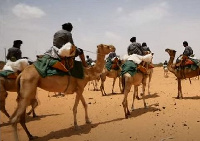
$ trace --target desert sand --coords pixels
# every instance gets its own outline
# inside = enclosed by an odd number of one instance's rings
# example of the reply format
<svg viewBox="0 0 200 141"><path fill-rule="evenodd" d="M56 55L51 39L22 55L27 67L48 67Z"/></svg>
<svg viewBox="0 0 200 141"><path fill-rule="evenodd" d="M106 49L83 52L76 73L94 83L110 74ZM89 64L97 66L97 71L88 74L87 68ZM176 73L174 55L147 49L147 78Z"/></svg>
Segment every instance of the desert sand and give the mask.
<svg viewBox="0 0 200 141"><path fill-rule="evenodd" d="M184 99L176 99L177 93L177 82L175 76L170 72L168 79L163 76L164 72L162 67L156 67L154 70L150 90L150 95L146 94L145 96L148 108L144 109L143 100L135 100L135 110L131 112L131 116L126 120L124 116L124 112L122 104L123 96L120 92L118 84L118 79L115 85L115 90L116 94L111 94L112 84L113 79L107 77L105 84L105 90L108 95L106 96L102 96L100 91L92 91L93 87L90 85L89 91L87 86L85 87L84 96L88 104L88 110L90 119L93 123L89 124L85 124L84 111L81 101L79 104L77 117L79 126L82 128L78 131L74 130L73 123L73 114L72 110L75 98L75 94L62 96L54 96L54 93L45 91L39 88L37 96L39 100L39 105L36 110L38 117L34 118L27 116L27 126L32 134L39 137L36 141L52 141L56 140L63 141L196 141L200 140L200 81L195 78L191 78L191 85L188 79L182 81L183 93ZM7 117L1 113L0 116L0 135L1 141L12 141L13 139L11 126ZM9 113L12 114L16 106L16 100L17 94L9 91L6 106ZM18 124L18 131L20 140L23 141L29 140L20 124ZM132 103L133 87L128 97L128 104L130 109ZM141 93L141 87L139 89Z"/></svg>

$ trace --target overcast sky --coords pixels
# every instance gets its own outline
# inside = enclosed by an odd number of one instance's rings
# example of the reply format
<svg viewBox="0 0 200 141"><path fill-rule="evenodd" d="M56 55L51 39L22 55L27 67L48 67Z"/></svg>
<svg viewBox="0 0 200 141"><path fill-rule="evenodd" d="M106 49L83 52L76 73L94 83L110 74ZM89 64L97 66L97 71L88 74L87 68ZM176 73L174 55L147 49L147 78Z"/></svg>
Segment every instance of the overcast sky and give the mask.
<svg viewBox="0 0 200 141"><path fill-rule="evenodd" d="M96 59L96 46L101 43L106 44L113 44L116 48L116 53L121 56L127 53L127 47L129 46L131 37L136 36L139 43L145 42L155 54L153 59L154 63L164 62L170 58L164 49L169 48L177 50L177 56L183 52L184 48L181 43L186 40L193 49L197 58L200 58L200 6L200 0L0 0L0 60L4 60L5 56L3 52L13 45L13 41L20 38L23 42L21 47L22 55L29 57L34 61L36 58L36 54L42 54L52 46L53 36L56 31L60 30L63 23L70 22L73 24L73 29L72 33L75 45L85 50L85 55L89 55L94 59Z"/></svg>

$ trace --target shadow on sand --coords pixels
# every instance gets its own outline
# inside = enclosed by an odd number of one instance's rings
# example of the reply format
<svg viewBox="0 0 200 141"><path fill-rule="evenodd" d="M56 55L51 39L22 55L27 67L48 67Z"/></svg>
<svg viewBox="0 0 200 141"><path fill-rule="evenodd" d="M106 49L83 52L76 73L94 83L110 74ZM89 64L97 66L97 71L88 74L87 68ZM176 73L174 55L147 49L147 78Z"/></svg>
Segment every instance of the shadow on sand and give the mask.
<svg viewBox="0 0 200 141"><path fill-rule="evenodd" d="M160 108L155 107L153 106L158 106L158 103L157 103L150 105L146 108L142 108L136 109L131 112L131 116L130 114L128 118L137 117L149 112L153 112L160 111Z"/></svg>
<svg viewBox="0 0 200 141"><path fill-rule="evenodd" d="M66 129L62 129L57 131L53 131L46 135L42 137L40 137L34 140L39 141L45 141L53 139L58 139L66 137L69 137L75 135L88 134L93 129L91 128L95 128L99 125L105 124L113 122L121 121L122 120L127 120L124 118L118 118L116 119L115 119L107 121L97 123L87 124L86 124L79 126L80 128L80 130L76 130L75 131L74 126L70 127ZM148 108L144 109L144 108L137 109L133 111L129 117L130 118L140 116L148 112L154 112L159 110L161 109L157 108L153 107L158 105L156 104L151 104L153 105L149 105Z"/></svg>
<svg viewBox="0 0 200 141"><path fill-rule="evenodd" d="M42 137L40 137L34 140L37 141L45 141L53 139L58 139L66 137L69 137L75 135L87 134L90 133L90 132L92 128L96 128L99 125L108 123L112 122L119 121L123 120L125 118L118 118L113 120L101 122L98 123L86 124L79 126L80 128L79 130L75 130L73 125L72 127L66 129L62 129L57 131L53 131L46 135Z"/></svg>
<svg viewBox="0 0 200 141"><path fill-rule="evenodd" d="M199 100L200 98L200 96L193 96L191 97L184 97L181 99L179 100ZM173 98L178 99L177 97L173 97Z"/></svg>
<svg viewBox="0 0 200 141"><path fill-rule="evenodd" d="M35 121L40 120L43 118L51 116L57 116L61 114L50 114L48 115L44 115L38 116L34 118L30 116L27 116L26 119L26 123L31 121ZM0 124L0 128L1 127L12 125L8 122L6 123Z"/></svg>

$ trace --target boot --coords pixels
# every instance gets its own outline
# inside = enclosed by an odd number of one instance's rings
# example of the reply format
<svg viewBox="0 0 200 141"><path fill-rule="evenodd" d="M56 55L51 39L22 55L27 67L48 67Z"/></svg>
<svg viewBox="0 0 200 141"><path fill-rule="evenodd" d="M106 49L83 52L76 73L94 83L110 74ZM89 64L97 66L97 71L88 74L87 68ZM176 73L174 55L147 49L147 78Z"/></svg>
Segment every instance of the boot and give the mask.
<svg viewBox="0 0 200 141"><path fill-rule="evenodd" d="M84 67L88 67L88 65L85 59L84 53L83 53L79 55L80 58Z"/></svg>

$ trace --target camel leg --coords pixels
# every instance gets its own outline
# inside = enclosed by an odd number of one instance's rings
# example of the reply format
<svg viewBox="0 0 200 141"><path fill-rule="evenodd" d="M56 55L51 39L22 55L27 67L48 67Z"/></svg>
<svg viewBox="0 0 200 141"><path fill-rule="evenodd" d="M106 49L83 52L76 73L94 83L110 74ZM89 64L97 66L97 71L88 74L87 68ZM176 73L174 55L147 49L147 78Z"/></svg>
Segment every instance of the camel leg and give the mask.
<svg viewBox="0 0 200 141"><path fill-rule="evenodd" d="M104 83L106 79L106 75L104 78L101 74L100 79L101 77L101 84L100 89L102 93L102 96L105 96L106 94L104 87Z"/></svg>
<svg viewBox="0 0 200 141"><path fill-rule="evenodd" d="M152 71L149 76L148 87L148 95L150 95L150 84L152 77Z"/></svg>
<svg viewBox="0 0 200 141"><path fill-rule="evenodd" d="M148 107L147 106L145 100L145 90L146 84L146 80L143 81L142 90L142 97L144 105L144 108Z"/></svg>
<svg viewBox="0 0 200 141"><path fill-rule="evenodd" d="M134 86L134 93L136 99L137 97L137 100L140 100L138 93L138 87L140 86L136 86L135 88ZM136 87L137 87L137 88L136 89Z"/></svg>
<svg viewBox="0 0 200 141"><path fill-rule="evenodd" d="M116 79L116 78L113 79L112 90L112 94L114 94L114 87Z"/></svg>
<svg viewBox="0 0 200 141"><path fill-rule="evenodd" d="M0 111L2 111L9 119L10 117L10 116L7 111L5 107L6 100L8 93L5 91L0 91Z"/></svg>
<svg viewBox="0 0 200 141"><path fill-rule="evenodd" d="M77 123L77 108L79 103L80 97L80 96L77 92L74 105L73 109L74 121L74 127L76 131L77 129L78 131L79 127Z"/></svg>
<svg viewBox="0 0 200 141"><path fill-rule="evenodd" d="M123 77L119 76L119 84L120 92L123 93L122 86L122 78Z"/></svg>
<svg viewBox="0 0 200 141"><path fill-rule="evenodd" d="M33 113L33 118L37 117L37 116L34 109L38 106L38 102L37 99L33 99L31 102L32 109L26 114L29 115L32 113Z"/></svg>
<svg viewBox="0 0 200 141"><path fill-rule="evenodd" d="M92 122L89 120L88 111L88 106L82 94L80 95L80 99L84 107L85 111L85 120L87 124L90 124Z"/></svg>
<svg viewBox="0 0 200 141"><path fill-rule="evenodd" d="M90 80L88 83L88 92L89 90L90 84Z"/></svg>
<svg viewBox="0 0 200 141"><path fill-rule="evenodd" d="M178 83L178 94L177 99L182 98L183 98L182 93L182 92L181 79L177 79Z"/></svg>
<svg viewBox="0 0 200 141"><path fill-rule="evenodd" d="M18 138L17 135L17 123L19 120L21 124L27 134L27 135L29 138L30 139L33 137L28 130L25 125L25 121L24 118L25 118L23 114L25 113L26 108L29 104L29 100L25 98L21 99L19 99L18 104L18 106L11 118L10 121L14 129L15 134L16 138Z"/></svg>
<svg viewBox="0 0 200 141"><path fill-rule="evenodd" d="M97 80L94 80L95 86L94 90L97 91L98 91L97 82Z"/></svg>
<svg viewBox="0 0 200 141"><path fill-rule="evenodd" d="M131 110L134 111L134 103L136 95L138 96L138 86L134 86L134 87L133 100Z"/></svg>
<svg viewBox="0 0 200 141"><path fill-rule="evenodd" d="M21 116L20 119L20 123L23 128L28 136L29 140L32 140L38 138L37 136L32 136L28 130L25 123L25 118L26 112L24 111Z"/></svg>
<svg viewBox="0 0 200 141"><path fill-rule="evenodd" d="M131 85L127 83L125 85L124 94L124 98L122 104L124 109L125 117L126 118L128 118L128 115L130 115L130 112L128 108L128 104L127 99L129 91L130 93Z"/></svg>

